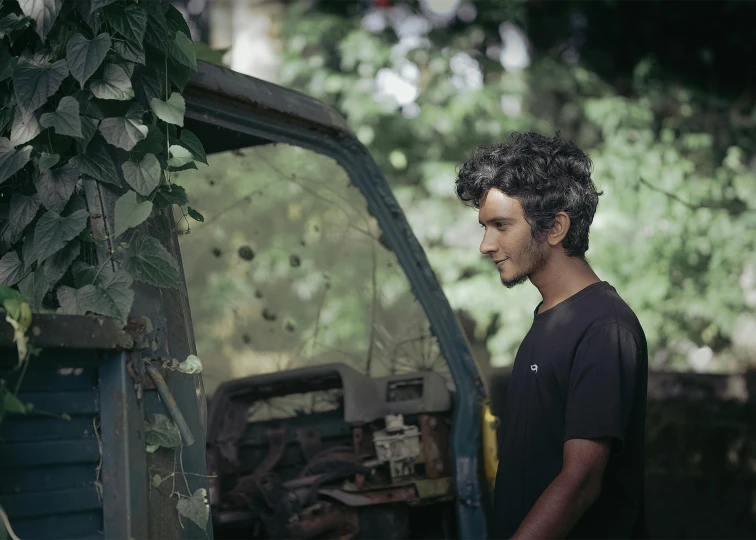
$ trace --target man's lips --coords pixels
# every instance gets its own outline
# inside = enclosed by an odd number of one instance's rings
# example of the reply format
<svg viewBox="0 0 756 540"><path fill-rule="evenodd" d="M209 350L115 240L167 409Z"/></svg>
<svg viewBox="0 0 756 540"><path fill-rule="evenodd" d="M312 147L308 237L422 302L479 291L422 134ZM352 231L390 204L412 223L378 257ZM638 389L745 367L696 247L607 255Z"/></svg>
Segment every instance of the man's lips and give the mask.
<svg viewBox="0 0 756 540"><path fill-rule="evenodd" d="M493 262L497 267L497 268L501 270L503 263L507 261L510 258L504 258L506 259L498 260L493 260Z"/></svg>

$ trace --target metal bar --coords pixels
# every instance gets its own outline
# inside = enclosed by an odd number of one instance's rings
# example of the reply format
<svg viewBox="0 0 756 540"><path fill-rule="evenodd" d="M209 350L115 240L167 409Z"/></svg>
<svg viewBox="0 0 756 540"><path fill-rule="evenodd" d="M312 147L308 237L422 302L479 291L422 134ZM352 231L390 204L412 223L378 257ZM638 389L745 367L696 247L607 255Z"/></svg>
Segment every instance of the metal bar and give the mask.
<svg viewBox="0 0 756 540"><path fill-rule="evenodd" d="M159 394L169 412L181 435L183 443L187 446L192 446L195 440L182 414L163 377L158 370L149 364L145 364L145 369L152 379Z"/></svg>
<svg viewBox="0 0 756 540"><path fill-rule="evenodd" d="M99 388L100 392L100 426L102 445L102 457L101 480L103 495L104 537L110 539L147 539L147 518L148 514L147 495L146 453L143 432L143 411L137 401L132 381L127 370L129 353L110 353L100 372Z"/></svg>

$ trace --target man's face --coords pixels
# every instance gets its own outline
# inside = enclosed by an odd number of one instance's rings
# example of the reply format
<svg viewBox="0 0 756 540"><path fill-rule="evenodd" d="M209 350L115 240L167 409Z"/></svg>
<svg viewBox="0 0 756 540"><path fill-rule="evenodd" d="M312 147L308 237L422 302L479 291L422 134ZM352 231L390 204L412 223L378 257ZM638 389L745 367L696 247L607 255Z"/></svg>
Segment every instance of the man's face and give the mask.
<svg viewBox="0 0 756 540"><path fill-rule="evenodd" d="M531 275L541 269L546 264L547 250L547 242L539 242L532 238L531 227L525 218L523 210L519 201L506 195L497 189L490 189L480 203L479 222L486 229L480 247L481 253L490 257L499 270L501 281L508 289L526 281Z"/></svg>

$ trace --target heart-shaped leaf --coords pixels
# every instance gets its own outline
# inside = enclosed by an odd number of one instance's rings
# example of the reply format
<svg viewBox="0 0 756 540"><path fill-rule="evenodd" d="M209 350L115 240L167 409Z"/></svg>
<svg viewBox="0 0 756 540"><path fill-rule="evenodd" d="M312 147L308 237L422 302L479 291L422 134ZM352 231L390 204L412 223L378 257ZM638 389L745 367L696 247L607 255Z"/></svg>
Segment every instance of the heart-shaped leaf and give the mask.
<svg viewBox="0 0 756 540"><path fill-rule="evenodd" d="M125 60L144 65L146 62L145 50L144 49L143 44L126 39L121 41L116 41L113 47L114 51Z"/></svg>
<svg viewBox="0 0 756 540"><path fill-rule="evenodd" d="M153 423L146 422L145 440L148 445L167 448L173 448L181 446L181 438L180 433L174 423L164 415L160 414L155 414Z"/></svg>
<svg viewBox="0 0 756 540"><path fill-rule="evenodd" d="M91 8L91 0L75 0L77 10L86 23L92 30L95 35L98 32L104 22L105 18L104 13L95 9L94 13Z"/></svg>
<svg viewBox="0 0 756 540"><path fill-rule="evenodd" d="M170 155L171 157L168 159L167 164L172 167L182 167L192 162L194 158L191 152L183 146L179 145L171 145L169 149Z"/></svg>
<svg viewBox="0 0 756 540"><path fill-rule="evenodd" d="M77 289L67 286L59 286L56 291L56 295L60 306L58 313L70 315L84 315L88 312L80 302Z"/></svg>
<svg viewBox="0 0 756 540"><path fill-rule="evenodd" d="M60 158L59 154L52 154L43 152L40 156L38 163L39 168L41 172L45 172L49 170L59 162Z"/></svg>
<svg viewBox="0 0 756 540"><path fill-rule="evenodd" d="M31 19L27 17L22 17L16 14L12 13L0 19L0 39L4 38L8 35L15 31L26 27Z"/></svg>
<svg viewBox="0 0 756 540"><path fill-rule="evenodd" d="M42 306L42 302L50 287L45 276L44 270L40 268L35 271L28 274L18 285L19 290L28 301L32 311L38 311Z"/></svg>
<svg viewBox="0 0 756 540"><path fill-rule="evenodd" d="M44 113L39 120L40 125L44 128L53 128L57 134L80 138L82 137L82 128L78 102L74 97L67 96L62 98L55 113Z"/></svg>
<svg viewBox="0 0 756 540"><path fill-rule="evenodd" d="M123 268L133 276L135 280L140 281L159 287L167 287L178 288L181 281L181 276L177 262L173 257L160 243L155 237L137 237L130 245L123 263Z"/></svg>
<svg viewBox="0 0 756 540"><path fill-rule="evenodd" d="M182 32L177 32L174 39L168 42L169 53L172 58L182 65L186 66L196 71L197 65L196 54L193 43L187 35Z"/></svg>
<svg viewBox="0 0 756 540"><path fill-rule="evenodd" d="M94 139L87 149L86 153L74 156L69 162L72 166L78 169L81 173L92 177L101 182L121 186L121 184L116 165L112 158L105 147L100 137Z"/></svg>
<svg viewBox="0 0 756 540"><path fill-rule="evenodd" d="M130 312L134 297L134 292L132 288L133 278L126 272L120 269L111 274L101 275L95 284L87 285L77 291L75 296L80 309L97 314L113 317L125 322Z"/></svg>
<svg viewBox="0 0 756 540"><path fill-rule="evenodd" d="M16 151L8 138L0 137L0 185L7 180L26 165L30 158L32 150L31 145Z"/></svg>
<svg viewBox="0 0 756 540"><path fill-rule="evenodd" d="M194 159L201 162L201 163L208 164L206 154L203 145L197 136L187 129L182 129L179 144L190 151Z"/></svg>
<svg viewBox="0 0 756 540"><path fill-rule="evenodd" d="M174 183L175 184L160 186L153 201L155 205L158 209L163 209L174 204L181 206L188 204L188 199L185 191L183 187Z"/></svg>
<svg viewBox="0 0 756 540"><path fill-rule="evenodd" d="M0 284L8 286L12 286L19 282L24 276L24 265L15 251L12 251L5 254L0 260Z"/></svg>
<svg viewBox="0 0 756 540"><path fill-rule="evenodd" d="M3 81L11 77L16 66L19 58L9 55L4 49L0 53L0 81ZM1 35L0 39L2 39Z"/></svg>
<svg viewBox="0 0 756 540"><path fill-rule="evenodd" d="M34 261L24 261L28 265L35 261L43 262L62 248L79 234L86 227L89 214L86 210L79 210L64 218L53 211L49 211L41 217L34 230Z"/></svg>
<svg viewBox="0 0 756 540"><path fill-rule="evenodd" d="M177 125L183 127L186 107L184 98L180 94L173 92L167 101L162 101L156 98L152 98L151 102L151 106L157 117L167 123Z"/></svg>
<svg viewBox="0 0 756 540"><path fill-rule="evenodd" d="M35 112L30 110L25 109L19 105L16 108L11 131L10 143L15 147L30 141L40 134L42 130Z"/></svg>
<svg viewBox="0 0 756 540"><path fill-rule="evenodd" d="M130 5L125 9L116 8L108 10L108 19L113 28L127 40L141 45L147 25L147 14L141 6L137 5Z"/></svg>
<svg viewBox="0 0 756 540"><path fill-rule="evenodd" d="M13 80L15 91L19 104L27 110L35 111L45 103L49 97L56 93L63 81L68 75L68 67L64 59L54 63L50 63L43 58L20 58L13 72Z"/></svg>
<svg viewBox="0 0 756 540"><path fill-rule="evenodd" d="M207 493L205 488L200 488L193 493L191 497L181 499L177 504L177 510L179 514L190 520L203 530L206 528L209 519L210 509L207 500Z"/></svg>
<svg viewBox="0 0 756 540"><path fill-rule="evenodd" d="M125 181L138 193L146 197L150 195L159 186L162 176L162 171L158 160L154 154L148 154L138 163L128 161L121 165Z"/></svg>
<svg viewBox="0 0 756 540"><path fill-rule="evenodd" d="M148 128L139 120L123 117L106 118L101 121L99 126L99 130L107 142L119 148L129 151L131 151L138 142L146 137L148 133Z"/></svg>
<svg viewBox="0 0 756 540"><path fill-rule="evenodd" d="M93 12L97 10L107 6L115 2L117 0L91 0L91 6L90 11Z"/></svg>
<svg viewBox="0 0 756 540"><path fill-rule="evenodd" d="M78 240L73 240L62 249L45 261L44 265L45 275L48 282L52 285L58 282L68 269L76 258L80 255L81 245Z"/></svg>
<svg viewBox="0 0 756 540"><path fill-rule="evenodd" d="M35 218L41 203L38 196L28 196L16 193L12 195L10 203L9 218L11 238L11 243L15 243L19 239L26 228Z"/></svg>
<svg viewBox="0 0 756 540"><path fill-rule="evenodd" d="M47 34L53 25L59 13L64 0L18 0L18 4L25 15L35 21L35 30L41 39L44 41Z"/></svg>
<svg viewBox="0 0 756 540"><path fill-rule="evenodd" d="M193 208L188 206L187 210L187 214L194 220L198 222L204 222L204 216L199 212Z"/></svg>
<svg viewBox="0 0 756 540"><path fill-rule="evenodd" d="M116 201L115 208L115 228L114 235L117 237L129 229L139 225L148 219L151 214L153 207L152 202L148 201L138 203L136 198L137 196L134 191L128 191Z"/></svg>
<svg viewBox="0 0 756 540"><path fill-rule="evenodd" d="M73 167L68 164L63 167L49 171L41 175L35 182L38 197L47 210L51 210L57 213L61 213L73 193L76 184L79 178L79 172Z"/></svg>
<svg viewBox="0 0 756 540"><path fill-rule="evenodd" d="M99 99L110 100L119 100L124 101L134 98L134 91L129 77L125 70L120 66L115 64L108 64L104 70L102 79L90 81L90 88L95 97Z"/></svg>
<svg viewBox="0 0 756 540"><path fill-rule="evenodd" d="M111 47L112 42L109 34L105 33L100 34L90 41L81 34L78 33L70 38L66 46L66 59L70 72L79 83L81 88L100 66Z"/></svg>

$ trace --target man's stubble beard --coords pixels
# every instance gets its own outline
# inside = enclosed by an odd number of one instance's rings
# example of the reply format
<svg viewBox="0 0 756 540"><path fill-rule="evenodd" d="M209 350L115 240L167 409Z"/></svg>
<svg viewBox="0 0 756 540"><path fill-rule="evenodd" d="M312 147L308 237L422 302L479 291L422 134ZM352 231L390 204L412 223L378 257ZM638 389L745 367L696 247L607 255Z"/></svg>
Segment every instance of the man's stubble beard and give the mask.
<svg viewBox="0 0 756 540"><path fill-rule="evenodd" d="M523 247L518 255L518 260L526 263L526 268L510 280L501 279L502 284L509 289L526 282L531 275L541 269L546 264L546 255L541 248L542 243L531 237L529 242Z"/></svg>

